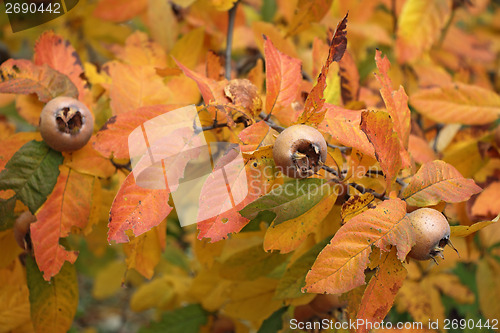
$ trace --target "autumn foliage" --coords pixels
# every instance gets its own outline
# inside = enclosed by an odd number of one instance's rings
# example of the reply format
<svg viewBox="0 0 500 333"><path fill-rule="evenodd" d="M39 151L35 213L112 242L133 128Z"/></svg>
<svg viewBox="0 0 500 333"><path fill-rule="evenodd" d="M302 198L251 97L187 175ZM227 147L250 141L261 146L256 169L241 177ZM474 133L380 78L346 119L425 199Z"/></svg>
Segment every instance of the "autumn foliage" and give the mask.
<svg viewBox="0 0 500 333"><path fill-rule="evenodd" d="M76 7L56 20L13 34L6 18L0 18L2 43L9 55L0 64L0 332L292 332L292 321L300 322L302 331L311 332L326 319L331 325L361 321L372 323L422 323L422 331L461 332L463 322L470 331L499 332L500 323L500 226L500 7L497 1L435 0L237 0L81 0ZM48 101L66 95L87 105L95 120L94 133L85 147L73 152L56 152L43 141L38 127L41 110ZM283 129L300 123L318 129L328 144L327 158L310 178L295 179L284 176L273 159L273 145ZM442 212L451 226L451 246L444 249L444 258L420 262L406 257L419 239L407 214L425 206ZM196 112L197 120L179 129L166 122L160 138L143 143L148 154L134 157L132 146L140 144L132 133L146 133L152 121L185 107ZM393 330L358 325L331 331L382 332ZM161 187L143 171L149 167L159 175ZM204 179L197 188L185 189L190 178ZM195 164L205 150L212 155L205 165ZM188 215L194 219L191 225L181 223ZM183 204L174 196L182 190ZM175 156L175 163L167 163L167 156ZM307 157L300 151L293 160Z"/></svg>

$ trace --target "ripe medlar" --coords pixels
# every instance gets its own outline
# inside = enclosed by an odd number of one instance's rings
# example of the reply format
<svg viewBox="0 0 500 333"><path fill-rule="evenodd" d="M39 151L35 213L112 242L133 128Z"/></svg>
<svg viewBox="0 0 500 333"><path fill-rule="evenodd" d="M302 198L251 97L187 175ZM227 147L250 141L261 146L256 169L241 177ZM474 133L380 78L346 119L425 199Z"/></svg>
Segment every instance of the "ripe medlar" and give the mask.
<svg viewBox="0 0 500 333"><path fill-rule="evenodd" d="M25 250L29 249L30 245L28 244L30 243L29 238L26 238L30 228L30 224L36 221L36 217L29 211L25 211L18 216L14 224L13 229L14 236L16 241L21 248Z"/></svg>
<svg viewBox="0 0 500 333"><path fill-rule="evenodd" d="M90 111L82 102L70 97L56 97L47 103L44 107L41 113L39 124L41 135L46 144L55 150L62 152L68 152L77 150L86 145L93 133L94 119Z"/></svg>
<svg viewBox="0 0 500 333"><path fill-rule="evenodd" d="M438 211L430 208L420 208L407 215L409 218L416 236L416 243L408 254L409 257L418 260L424 260L433 259L437 256L443 257L442 253L445 246L451 244L449 240L450 234L450 227L448 222L444 215Z"/></svg>
<svg viewBox="0 0 500 333"><path fill-rule="evenodd" d="M279 134L273 148L273 155L276 166L287 176L293 178L306 178L311 176L319 170L326 160L327 154L327 145L325 140L321 133L315 128L305 125L294 125L287 128Z"/></svg>

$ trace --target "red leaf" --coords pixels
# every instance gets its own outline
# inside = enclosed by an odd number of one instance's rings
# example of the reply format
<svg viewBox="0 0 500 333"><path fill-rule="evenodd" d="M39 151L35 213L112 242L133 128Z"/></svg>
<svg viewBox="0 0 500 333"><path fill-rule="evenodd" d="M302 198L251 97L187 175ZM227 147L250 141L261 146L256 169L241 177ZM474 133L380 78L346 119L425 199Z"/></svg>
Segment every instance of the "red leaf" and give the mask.
<svg viewBox="0 0 500 333"><path fill-rule="evenodd" d="M303 112L296 123L303 123L317 125L323 121L326 111L323 107L325 102L323 98L323 94L326 87L326 80L328 73L330 64L334 61L340 61L345 51L347 44L346 31L348 14L346 14L342 21L338 24L330 46L328 57L318 77L317 82L311 91L306 100Z"/></svg>
<svg viewBox="0 0 500 333"><path fill-rule="evenodd" d="M129 159L129 151L128 142L130 133L139 126L148 120L152 119L169 111L179 108L181 106L173 105L156 105L152 106L145 106L110 118L97 134L95 139L94 148L103 155L110 158L112 156L117 159Z"/></svg>
<svg viewBox="0 0 500 333"><path fill-rule="evenodd" d="M408 97L401 85L397 91L392 89L392 82L388 75L390 63L386 56L381 57L381 52L377 49L375 57L376 62L380 75L375 75L381 86L380 92L386 106L388 112L391 116L394 123L394 129L398 136L401 143L401 157L404 167L410 166L410 159L407 151L409 140L411 121L411 117L410 110L408 106Z"/></svg>
<svg viewBox="0 0 500 333"><path fill-rule="evenodd" d="M266 70L266 111L269 115L275 107L286 107L290 105L294 102L298 94L302 79L301 68L301 61L280 52L273 44L269 38L264 35L265 66Z"/></svg>
<svg viewBox="0 0 500 333"><path fill-rule="evenodd" d="M187 76L196 82L198 86L205 103L206 104L215 103L222 104L226 104L230 102L228 98L225 95L224 91L224 87L228 84L228 80L216 81L206 77L193 71L186 67L176 60L176 63L183 72Z"/></svg>
<svg viewBox="0 0 500 333"><path fill-rule="evenodd" d="M31 61L19 59L21 60L8 59L0 67L0 93L29 94L36 93L40 101L47 102L56 97L62 95L76 98L78 95L78 90L68 77L51 68L46 64L39 66L34 65Z"/></svg>
<svg viewBox="0 0 500 333"><path fill-rule="evenodd" d="M44 272L44 279L48 281L50 278L58 273L65 261L73 263L76 259L78 253L71 251L67 251L64 247L59 244L59 239L68 236L73 227L77 227L81 229L85 228L88 222L92 205L92 197L95 179L94 177L78 173L64 166L61 166L58 180L54 189L46 202L36 214L37 221L31 225L31 237L35 254L36 260L40 270Z"/></svg>
<svg viewBox="0 0 500 333"><path fill-rule="evenodd" d="M402 197L409 204L415 206L428 206L437 204L441 201L452 203L462 202L467 200L473 195L479 193L482 189L471 179L464 178L452 165L440 160L425 163L413 177L403 193Z"/></svg>
<svg viewBox="0 0 500 333"><path fill-rule="evenodd" d="M407 273L401 261L400 262L397 258L394 250L386 254L383 254L382 263L377 269L376 273L370 280L362 298L360 307L357 313L357 318L370 323L380 323L385 317L393 305L397 292L401 287L406 277ZM368 332L367 325L358 327L357 332Z"/></svg>
<svg viewBox="0 0 500 333"><path fill-rule="evenodd" d="M275 130L271 129L267 123L263 121L260 121L244 129L240 132L238 136L244 145L241 147L243 152L250 152L255 150L260 147L273 144L275 140L272 134L279 134Z"/></svg>
<svg viewBox="0 0 500 333"><path fill-rule="evenodd" d="M76 51L69 42L64 40L61 36L57 35L52 31L47 31L42 34L36 43L34 49L34 63L39 66L46 64L61 73L66 74L78 90L79 94L78 98L82 99L84 94L85 86L85 82L82 78L83 70L81 60Z"/></svg>
<svg viewBox="0 0 500 333"><path fill-rule="evenodd" d="M393 123L391 117L388 113L381 111L365 111L362 113L360 127L373 145L375 149L375 156L380 165L386 180L386 189L390 190L391 185L397 176L401 167L400 144L397 134L393 131Z"/></svg>
<svg viewBox="0 0 500 333"><path fill-rule="evenodd" d="M385 251L389 251L392 244L397 247L397 256L400 261L404 259L414 243L414 237L410 222L406 214L406 203L399 199L391 199L381 203L374 209L368 210L353 218L339 229L329 244L321 252L306 277L305 292L338 294L346 292L358 286L365 284L364 270L367 266L372 246L376 246Z"/></svg>
<svg viewBox="0 0 500 333"><path fill-rule="evenodd" d="M125 180L118 192L111 207L108 229L108 242L114 241L118 243L125 243L129 241L126 231L131 229L135 236L139 236L154 227L158 225L166 218L173 208L168 204L169 196L169 191L162 189L157 190L153 189L148 189L138 186L135 181L134 174L130 173Z"/></svg>

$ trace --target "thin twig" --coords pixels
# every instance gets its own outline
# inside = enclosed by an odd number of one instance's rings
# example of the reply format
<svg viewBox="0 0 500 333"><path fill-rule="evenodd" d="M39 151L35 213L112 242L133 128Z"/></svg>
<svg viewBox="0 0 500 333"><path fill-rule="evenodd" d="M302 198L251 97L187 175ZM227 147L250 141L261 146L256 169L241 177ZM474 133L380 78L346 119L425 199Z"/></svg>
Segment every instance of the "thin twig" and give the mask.
<svg viewBox="0 0 500 333"><path fill-rule="evenodd" d="M321 168L332 174L337 177L339 177L339 176L338 172L334 169L325 165L321 166Z"/></svg>
<svg viewBox="0 0 500 333"><path fill-rule="evenodd" d="M117 163L112 159L110 160L114 167L118 169L124 169L130 172L132 171L131 164L131 162L130 161L125 164Z"/></svg>
<svg viewBox="0 0 500 333"><path fill-rule="evenodd" d="M334 145L327 143L327 146L331 148L340 150L343 153L345 153L351 150L352 149L351 147L347 147Z"/></svg>
<svg viewBox="0 0 500 333"><path fill-rule="evenodd" d="M371 189L365 187L359 184L355 183L350 183L347 185L354 187L354 188L362 193L370 193L376 198L383 200L387 200L390 198L382 194L378 193Z"/></svg>
<svg viewBox="0 0 500 333"><path fill-rule="evenodd" d="M259 115L260 118L267 124L272 128L279 132L280 134L285 128L283 127L278 125L271 120L266 120L267 116L262 111Z"/></svg>
<svg viewBox="0 0 500 333"><path fill-rule="evenodd" d="M225 76L227 80L231 80L231 64L232 46L234 27L236 12L239 1L236 1L232 8L228 12L228 27L226 39L226 44L225 61L226 59L225 68Z"/></svg>

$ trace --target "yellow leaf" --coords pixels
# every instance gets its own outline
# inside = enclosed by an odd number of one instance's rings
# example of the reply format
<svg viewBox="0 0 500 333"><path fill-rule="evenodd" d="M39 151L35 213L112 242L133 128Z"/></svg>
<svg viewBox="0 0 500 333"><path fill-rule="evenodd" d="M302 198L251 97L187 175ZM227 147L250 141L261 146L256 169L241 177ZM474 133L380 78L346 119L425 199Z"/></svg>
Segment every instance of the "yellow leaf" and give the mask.
<svg viewBox="0 0 500 333"><path fill-rule="evenodd" d="M177 40L170 53L171 56L188 68L193 69L197 65L200 58L204 43L204 39L205 35L204 28L198 28L192 30L181 38ZM171 62L170 65L175 66L175 62Z"/></svg>
<svg viewBox="0 0 500 333"><path fill-rule="evenodd" d="M95 299L100 300L113 296L116 293L121 289L124 280L126 269L126 264L121 260L116 260L111 262L104 268L98 271L98 273L94 281L94 287L93 285L92 295Z"/></svg>
<svg viewBox="0 0 500 333"><path fill-rule="evenodd" d="M127 255L126 263L129 270L133 268L145 277L151 279L154 273L155 268L159 262L162 250L160 241L159 228L155 227L143 234L132 239L130 242L123 245L125 254ZM161 222L165 224L165 221Z"/></svg>
<svg viewBox="0 0 500 333"><path fill-rule="evenodd" d="M13 260L15 260L19 254L23 252L17 243L14 237L13 229L9 229L4 231L0 232L0 253L3 253L0 257L0 269L3 269L12 264Z"/></svg>
<svg viewBox="0 0 500 333"><path fill-rule="evenodd" d="M460 237L466 237L488 226L493 223L498 222L500 215L498 215L494 220L490 221L485 221L474 223L473 225L469 226L451 226L451 236Z"/></svg>
<svg viewBox="0 0 500 333"><path fill-rule="evenodd" d="M289 220L277 225L273 225L268 228L264 240L264 249L267 251L278 250L283 254L295 250L307 237L311 233L315 230L319 223L321 223L331 210L337 198L337 193L334 192L326 197L304 214L296 218Z"/></svg>
<svg viewBox="0 0 500 333"><path fill-rule="evenodd" d="M181 270L174 269L172 273L153 280L149 283L140 286L131 298L130 305L131 309L137 312L146 310L152 308L157 308L161 310L168 310L180 305L191 286L191 279Z"/></svg>
<svg viewBox="0 0 500 333"><path fill-rule="evenodd" d="M411 62L418 58L431 47L440 36L442 29L448 20L451 13L451 0L407 0L404 5L401 13L398 19L398 24L396 48L398 59L400 63Z"/></svg>
<svg viewBox="0 0 500 333"><path fill-rule="evenodd" d="M26 283L25 272L19 260L14 260L6 267L0 269L0 281L3 281L0 285L0 332L9 332L19 327L28 322L31 327L29 292ZM2 251L2 254L7 253Z"/></svg>
<svg viewBox="0 0 500 333"><path fill-rule="evenodd" d="M498 320L500 317L500 302L498 301L500 298L500 285L498 282L498 278L500 275L500 265L496 260L486 257L479 261L477 268L476 277L478 291L479 303L480 308L485 317L491 320Z"/></svg>
<svg viewBox="0 0 500 333"><path fill-rule="evenodd" d="M170 3L162 0L149 0L147 11L148 23L149 31L152 38L166 50L171 50L177 38L179 30L178 23ZM177 0L173 2L183 7L186 7L184 3L189 2L188 6L195 0Z"/></svg>
<svg viewBox="0 0 500 333"><path fill-rule="evenodd" d="M273 299L278 280L266 278L260 278L254 281L238 283L234 285L229 294L229 301L224 308L225 312L229 315L234 317L251 321L260 321L264 318L268 318L271 314L282 306L282 301Z"/></svg>
<svg viewBox="0 0 500 333"><path fill-rule="evenodd" d="M237 0L207 0L205 1L209 1L210 4L218 10L221 11L226 11L232 8L234 4Z"/></svg>

